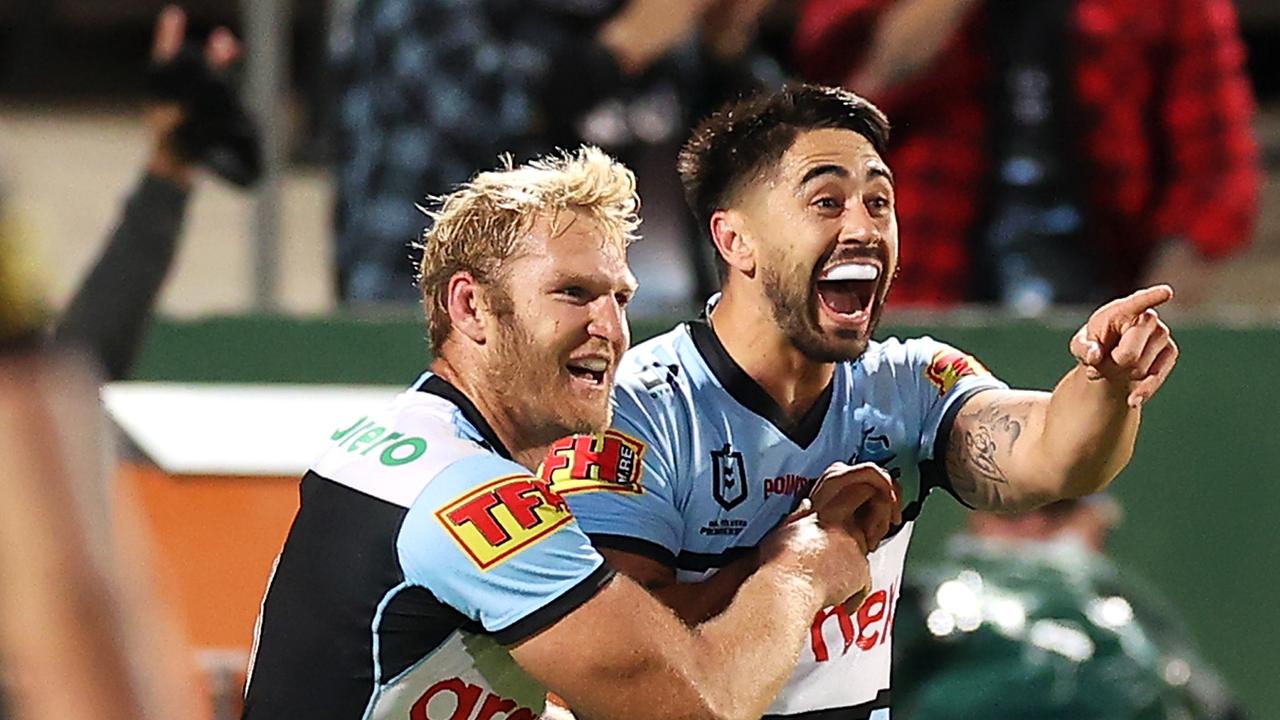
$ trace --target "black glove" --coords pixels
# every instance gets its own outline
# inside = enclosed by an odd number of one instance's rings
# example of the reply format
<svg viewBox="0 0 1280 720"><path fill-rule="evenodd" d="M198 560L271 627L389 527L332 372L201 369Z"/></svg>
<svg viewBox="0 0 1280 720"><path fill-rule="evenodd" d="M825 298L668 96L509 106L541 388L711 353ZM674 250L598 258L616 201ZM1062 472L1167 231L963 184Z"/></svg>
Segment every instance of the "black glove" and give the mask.
<svg viewBox="0 0 1280 720"><path fill-rule="evenodd" d="M151 93L157 100L179 103L186 117L170 139L174 149L184 160L202 165L226 180L242 187L253 185L262 173L260 141L258 128L241 103L226 77L210 69L197 46L187 44L170 60L159 62L153 61L148 72L148 82Z"/></svg>

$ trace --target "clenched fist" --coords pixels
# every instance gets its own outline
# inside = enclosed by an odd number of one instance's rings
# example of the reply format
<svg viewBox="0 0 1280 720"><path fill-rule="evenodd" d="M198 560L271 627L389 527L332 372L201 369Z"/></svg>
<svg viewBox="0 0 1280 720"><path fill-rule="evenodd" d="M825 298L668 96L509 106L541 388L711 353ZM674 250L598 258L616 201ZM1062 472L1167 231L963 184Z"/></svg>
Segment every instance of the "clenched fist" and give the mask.
<svg viewBox="0 0 1280 720"><path fill-rule="evenodd" d="M861 463L854 465L838 462L831 465L814 484L808 500L822 522L840 524L849 523L864 535L869 550L875 550L892 526L902 522L901 510L897 490L889 474L873 463Z"/></svg>

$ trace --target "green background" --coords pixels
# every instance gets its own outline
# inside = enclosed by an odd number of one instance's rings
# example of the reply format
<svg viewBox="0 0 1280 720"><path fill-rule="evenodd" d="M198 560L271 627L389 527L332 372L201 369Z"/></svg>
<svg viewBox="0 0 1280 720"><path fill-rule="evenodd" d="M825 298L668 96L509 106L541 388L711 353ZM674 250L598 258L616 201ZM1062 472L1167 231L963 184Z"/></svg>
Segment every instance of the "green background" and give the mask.
<svg viewBox="0 0 1280 720"><path fill-rule="evenodd" d="M1160 588L1184 614L1207 659L1221 670L1256 718L1280 717L1280 561L1274 516L1280 505L1280 483L1275 482L1280 460L1280 328L1233 328L1177 325L1174 332L1182 351L1177 370L1147 410L1135 458L1112 488L1126 509L1126 519L1112 542L1116 559ZM135 375L138 380L392 384L408 384L426 365L428 354L419 315L404 314L315 318L249 317L159 322L153 329ZM1073 326L973 319L945 326L900 323L877 334L907 337L928 334L974 353L995 373L1014 386L1049 389L1072 364L1065 347ZM963 509L943 493L927 502L911 553L912 561L936 556L944 538L963 521ZM634 324L636 340L666 328L670 322Z"/></svg>

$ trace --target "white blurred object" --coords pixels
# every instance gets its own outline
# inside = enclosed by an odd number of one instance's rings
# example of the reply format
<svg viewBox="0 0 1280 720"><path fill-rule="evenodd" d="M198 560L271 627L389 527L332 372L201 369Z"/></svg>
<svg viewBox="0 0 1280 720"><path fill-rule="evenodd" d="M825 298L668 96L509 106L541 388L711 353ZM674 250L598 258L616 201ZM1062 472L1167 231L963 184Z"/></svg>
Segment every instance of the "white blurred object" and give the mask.
<svg viewBox="0 0 1280 720"><path fill-rule="evenodd" d="M401 388L384 386L262 385L150 383L126 382L106 385L101 394L109 415L129 438L159 467L168 473L253 476L301 476L334 431L350 425L351 419L388 405Z"/></svg>

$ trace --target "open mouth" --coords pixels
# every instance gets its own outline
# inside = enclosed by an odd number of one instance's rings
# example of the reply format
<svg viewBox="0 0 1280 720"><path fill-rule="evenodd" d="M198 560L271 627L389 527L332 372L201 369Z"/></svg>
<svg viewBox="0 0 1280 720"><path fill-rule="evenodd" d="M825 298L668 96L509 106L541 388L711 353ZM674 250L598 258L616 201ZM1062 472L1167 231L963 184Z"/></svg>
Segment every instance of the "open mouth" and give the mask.
<svg viewBox="0 0 1280 720"><path fill-rule="evenodd" d="M868 319L875 297L881 275L881 265L872 261L853 261L835 265L824 270L817 280L816 290L820 303L838 320L860 323Z"/></svg>
<svg viewBox="0 0 1280 720"><path fill-rule="evenodd" d="M583 382L593 386L604 386L610 364L608 360L597 357L571 359L565 366L572 377Z"/></svg>

